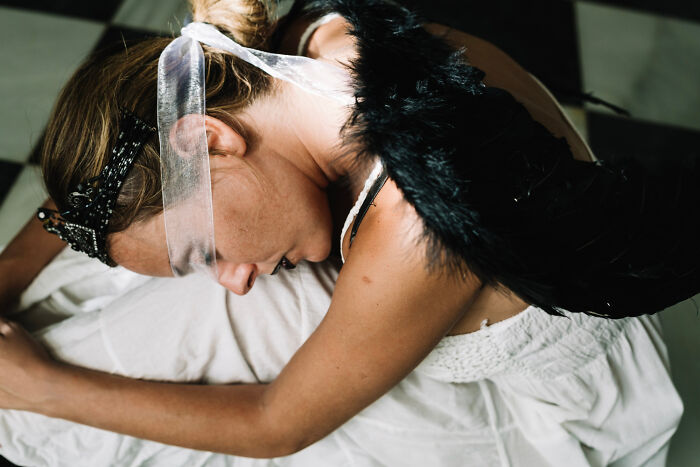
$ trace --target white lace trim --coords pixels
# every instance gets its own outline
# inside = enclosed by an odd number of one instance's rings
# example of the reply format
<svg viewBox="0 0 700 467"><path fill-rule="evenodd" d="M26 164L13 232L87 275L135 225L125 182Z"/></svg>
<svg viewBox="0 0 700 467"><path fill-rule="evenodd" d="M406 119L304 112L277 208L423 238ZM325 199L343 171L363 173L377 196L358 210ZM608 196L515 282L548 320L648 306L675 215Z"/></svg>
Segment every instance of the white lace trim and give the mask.
<svg viewBox="0 0 700 467"><path fill-rule="evenodd" d="M449 382L469 382L497 376L524 376L539 379L549 379L575 371L606 352L621 334L631 319L609 320L576 313L563 312L563 317L553 316L531 305L522 312L503 321L471 333L444 337L417 369L438 380Z"/></svg>

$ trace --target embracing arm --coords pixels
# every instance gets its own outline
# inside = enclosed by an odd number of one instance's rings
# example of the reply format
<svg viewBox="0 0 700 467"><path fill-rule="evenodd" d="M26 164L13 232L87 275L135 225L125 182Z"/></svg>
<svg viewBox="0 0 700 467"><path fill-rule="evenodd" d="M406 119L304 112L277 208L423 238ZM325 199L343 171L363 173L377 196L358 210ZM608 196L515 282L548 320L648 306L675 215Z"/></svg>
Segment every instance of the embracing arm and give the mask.
<svg viewBox="0 0 700 467"><path fill-rule="evenodd" d="M505 52L493 44L485 40L458 30L434 23L425 24L426 30L432 34L441 37L449 44L456 49L463 49L469 63L484 71L486 75L484 81L486 85L503 89L507 91L526 108L534 120L542 124L556 137L564 137L570 145L574 158L584 161L591 161L590 151L579 134L563 113L552 95L536 78Z"/></svg>
<svg viewBox="0 0 700 467"><path fill-rule="evenodd" d="M564 137L570 145L574 158L586 161L591 161L590 151L576 130L569 122L547 89L531 74L505 52L490 42L459 30L435 23L428 23L423 26L431 34L440 37L454 48L463 50L465 58L469 63L485 72L484 84L506 90L528 110L534 120L542 124L556 137ZM309 57L333 63L350 64L355 56L354 40L347 32L349 25L343 18L337 18L319 27L311 36L306 52ZM282 53L294 54L302 33L314 19L302 17L290 24L280 45Z"/></svg>
<svg viewBox="0 0 700 467"><path fill-rule="evenodd" d="M387 184L365 219L338 281L330 309L324 320L271 385L204 386L137 381L59 364L18 364L11 352L18 352L16 342L22 338L21 328L11 325L0 327L5 338L0 340L0 388L5 388L0 405L8 406L11 393L26 398L14 401L14 408L29 410L135 436L181 446L254 457L273 457L292 453L324 437L394 386L422 360L459 318L480 286L476 280L428 272L425 253L406 233L416 228L417 219L398 213L407 209L396 188ZM3 381L16 381L14 390ZM11 366L5 361L14 358L15 363Z"/></svg>
<svg viewBox="0 0 700 467"><path fill-rule="evenodd" d="M65 247L65 243L55 236L45 231L40 221L33 216L22 229L0 254L0 314L5 313L7 308L22 292L48 263ZM48 199L42 207L56 209L55 205Z"/></svg>

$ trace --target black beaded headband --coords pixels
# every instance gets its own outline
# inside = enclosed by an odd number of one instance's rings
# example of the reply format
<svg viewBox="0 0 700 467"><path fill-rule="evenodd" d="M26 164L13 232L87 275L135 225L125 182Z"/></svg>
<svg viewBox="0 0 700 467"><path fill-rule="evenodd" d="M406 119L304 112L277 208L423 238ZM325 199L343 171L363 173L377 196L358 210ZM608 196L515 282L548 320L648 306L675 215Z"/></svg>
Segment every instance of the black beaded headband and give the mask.
<svg viewBox="0 0 700 467"><path fill-rule="evenodd" d="M107 228L122 185L143 144L156 130L126 109L120 108L119 135L108 162L99 175L80 183L68 197L68 210L61 212L44 208L38 208L37 216L43 223L45 229L49 232L55 234L75 250L96 258L110 266L116 265L106 251Z"/></svg>

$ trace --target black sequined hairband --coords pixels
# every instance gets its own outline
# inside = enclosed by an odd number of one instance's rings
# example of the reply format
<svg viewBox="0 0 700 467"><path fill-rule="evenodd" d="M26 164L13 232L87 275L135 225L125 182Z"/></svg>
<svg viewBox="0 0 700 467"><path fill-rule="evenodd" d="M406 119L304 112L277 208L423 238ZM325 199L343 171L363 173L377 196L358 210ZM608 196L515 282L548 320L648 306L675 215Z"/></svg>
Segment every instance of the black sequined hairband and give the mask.
<svg viewBox="0 0 700 467"><path fill-rule="evenodd" d="M44 208L38 208L37 216L43 223L45 229L49 232L55 234L68 244L71 248L96 258L110 266L116 265L106 251L107 228L122 185L144 143L156 130L126 109L120 108L119 134L109 160L99 175L82 182L69 195L67 200L68 210L61 212Z"/></svg>

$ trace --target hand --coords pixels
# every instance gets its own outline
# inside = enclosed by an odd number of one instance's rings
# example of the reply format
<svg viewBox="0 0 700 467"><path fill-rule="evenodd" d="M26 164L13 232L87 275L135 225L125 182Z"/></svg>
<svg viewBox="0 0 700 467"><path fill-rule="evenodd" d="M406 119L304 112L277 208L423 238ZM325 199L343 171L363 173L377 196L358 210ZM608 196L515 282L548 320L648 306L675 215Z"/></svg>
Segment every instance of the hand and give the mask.
<svg viewBox="0 0 700 467"><path fill-rule="evenodd" d="M32 336L17 323L0 317L0 408L6 409L27 410L37 411L50 398L51 372L56 369L58 365L41 345L34 340Z"/></svg>

